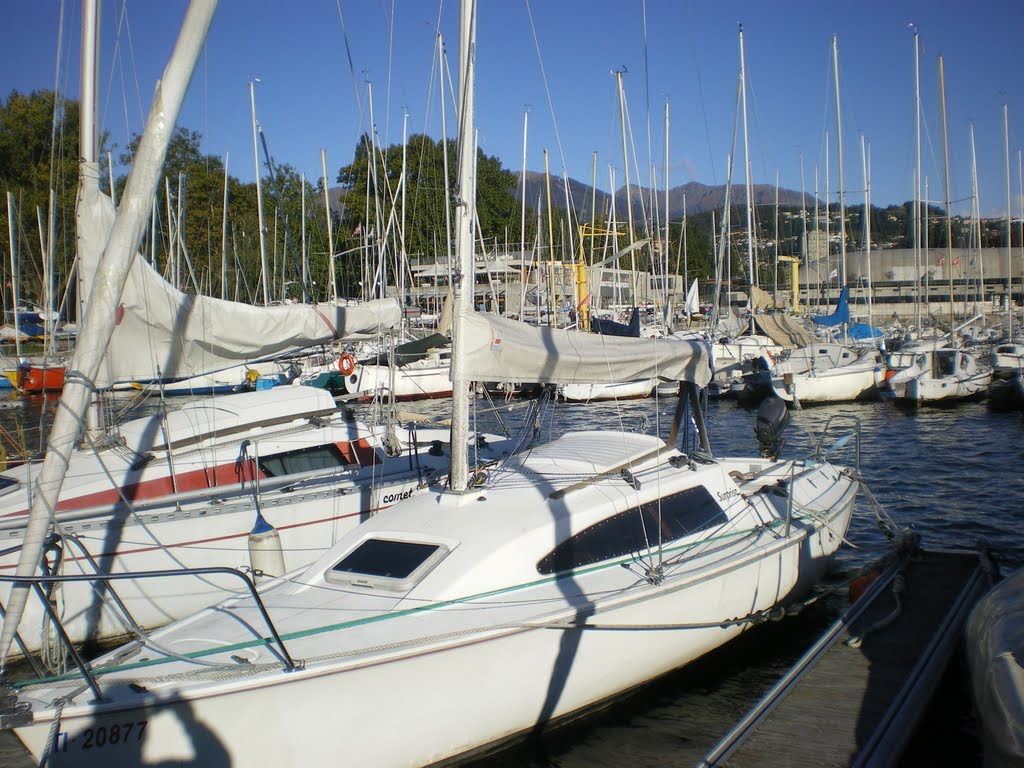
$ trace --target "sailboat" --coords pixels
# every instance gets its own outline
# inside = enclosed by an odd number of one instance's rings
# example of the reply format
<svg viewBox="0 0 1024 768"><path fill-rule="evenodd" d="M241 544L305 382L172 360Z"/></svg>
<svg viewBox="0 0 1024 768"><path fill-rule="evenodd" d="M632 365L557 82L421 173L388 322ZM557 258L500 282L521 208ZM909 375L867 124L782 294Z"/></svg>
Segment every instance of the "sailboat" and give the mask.
<svg viewBox="0 0 1024 768"><path fill-rule="evenodd" d="M699 392L712 379L707 350L702 343L659 339L624 339L617 342L618 365L635 375L682 381L680 404L670 437L598 431L573 433L525 451L484 472L470 473L464 440L454 437L450 480L391 507L352 531L313 564L118 649L80 668L83 674L28 684L13 683L0 720L40 760L105 767L183 761L196 765L332 764L340 758L359 766L425 765L478 752L628 691L717 647L814 585L846 534L859 484L856 473L820 459L715 458L705 427ZM453 336L453 435L469 430L469 382L477 380L602 381L608 366L600 351L609 341L474 312L466 292L458 285ZM457 251L462 269L471 268L475 187L472 138L475 2L462 3L459 198ZM181 39L202 34L211 2L192 0ZM274 725L270 738L254 738L254 713ZM674 446L682 423L695 444L688 453Z"/></svg>
<svg viewBox="0 0 1024 768"><path fill-rule="evenodd" d="M81 442L56 417L45 462L27 461L0 472L0 575L22 568L23 551L41 546L52 572L81 575L166 569L248 566L259 579L311 562L344 532L374 512L425 487L431 478L448 470L448 430L395 424L362 425L324 390L291 386L195 401L181 407L90 430ZM118 322L106 355L91 354L97 372L85 373L88 360L79 355L73 367L77 384L133 380L140 372L177 374L237 354L228 337L253 332L281 351L326 334L344 340L374 338L398 325L401 309L393 299L348 306L256 307L180 294L122 243L117 246L127 277L127 290L107 298L108 316ZM118 585L115 599L83 582L69 584L53 596L68 638L76 643L122 637L132 626L151 628L188 614L235 592L233 581L196 579L189 585L130 580ZM86 281L100 270L96 246L116 224L111 199L100 194L89 160L85 160L78 215L80 248ZM3 588L4 630L13 633L19 624L29 629L17 636L20 653L35 652L53 639L42 604L28 600L22 620L12 608L16 592ZM153 346L136 341L137 355L128 356L126 342L143 318L152 324ZM477 442L480 460L500 457L502 440L491 434ZM54 493L46 463L60 455L60 485ZM45 504L44 526L33 533L31 508ZM82 77L88 80L94 68L85 63ZM53 441L68 441L57 454Z"/></svg>
<svg viewBox="0 0 1024 768"><path fill-rule="evenodd" d="M954 297L951 218L950 182L943 59L941 54L938 59L944 154L946 241L947 254L945 262L949 285L949 305L952 348L938 348L942 341L936 341L933 346L902 354L901 366L887 381L887 393L900 402L911 404L948 403L983 395L992 380L992 369L978 358L977 354L959 345L957 341L957 331L973 322L973 318L956 327L954 320ZM896 367L891 360L890 367Z"/></svg>

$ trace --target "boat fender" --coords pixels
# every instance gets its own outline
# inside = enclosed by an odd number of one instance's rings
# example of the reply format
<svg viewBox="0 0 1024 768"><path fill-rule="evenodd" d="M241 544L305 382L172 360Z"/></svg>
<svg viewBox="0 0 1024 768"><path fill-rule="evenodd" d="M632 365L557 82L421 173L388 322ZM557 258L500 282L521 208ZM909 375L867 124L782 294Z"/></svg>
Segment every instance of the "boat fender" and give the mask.
<svg viewBox="0 0 1024 768"><path fill-rule="evenodd" d="M283 553L279 532L263 518L262 514L257 512L256 522L248 537L248 545L250 560L254 581L258 584L279 576L285 572Z"/></svg>
<svg viewBox="0 0 1024 768"><path fill-rule="evenodd" d="M338 363L339 371L345 376L351 375L355 369L355 361L352 355L346 353L340 356Z"/></svg>
<svg viewBox="0 0 1024 768"><path fill-rule="evenodd" d="M850 584L848 589L849 595L849 601L851 604L855 603L862 597L864 593L880 576L880 572L875 568L855 578Z"/></svg>

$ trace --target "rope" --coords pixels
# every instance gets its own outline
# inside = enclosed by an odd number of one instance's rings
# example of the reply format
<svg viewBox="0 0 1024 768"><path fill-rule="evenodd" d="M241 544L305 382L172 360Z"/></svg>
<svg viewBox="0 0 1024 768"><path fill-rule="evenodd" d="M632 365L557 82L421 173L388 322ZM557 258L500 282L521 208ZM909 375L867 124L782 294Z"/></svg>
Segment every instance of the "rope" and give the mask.
<svg viewBox="0 0 1024 768"><path fill-rule="evenodd" d="M54 714L48 734L45 748L39 762L39 768L45 768L50 762L51 757L57 750L57 741L60 731L61 714L66 702L66 697L60 697L54 701Z"/></svg>
<svg viewBox="0 0 1024 768"><path fill-rule="evenodd" d="M851 636L845 643L850 647L856 649L861 647L868 634L873 633L885 628L898 618L902 611L902 601L901 597L906 588L906 577L904 572L900 571L894 577L891 589L896 604L890 614L864 629L859 635Z"/></svg>
<svg viewBox="0 0 1024 768"><path fill-rule="evenodd" d="M44 610L40 631L40 661L49 673L59 675L63 674L67 671L68 661L68 651L57 636L57 627ZM45 597L58 621L63 620L65 607L61 582L50 584ZM50 567L45 552L41 564L45 575L61 575L63 571L63 548L58 544L51 544L48 549L54 553L54 566Z"/></svg>

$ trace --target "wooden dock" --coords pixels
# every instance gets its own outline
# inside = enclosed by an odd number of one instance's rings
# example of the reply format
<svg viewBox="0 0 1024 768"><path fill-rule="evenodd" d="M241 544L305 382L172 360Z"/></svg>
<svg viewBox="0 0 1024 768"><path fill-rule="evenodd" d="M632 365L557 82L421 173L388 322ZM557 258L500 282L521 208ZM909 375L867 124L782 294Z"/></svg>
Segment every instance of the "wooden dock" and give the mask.
<svg viewBox="0 0 1024 768"><path fill-rule="evenodd" d="M991 586L994 570L984 553L947 551L916 551L889 564L863 594L750 712L708 753L698 766L880 766L896 764L959 642L964 621L974 603Z"/></svg>

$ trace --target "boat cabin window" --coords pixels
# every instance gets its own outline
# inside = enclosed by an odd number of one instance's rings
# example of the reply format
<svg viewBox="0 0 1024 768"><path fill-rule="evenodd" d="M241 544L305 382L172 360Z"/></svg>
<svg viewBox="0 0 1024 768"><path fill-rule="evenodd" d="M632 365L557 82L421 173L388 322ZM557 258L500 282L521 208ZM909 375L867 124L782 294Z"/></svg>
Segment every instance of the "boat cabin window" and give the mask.
<svg viewBox="0 0 1024 768"><path fill-rule="evenodd" d="M727 517L706 487L698 486L656 501L648 503L615 515L587 528L559 545L537 564L540 574L549 574L590 564L649 548L660 542L667 543L727 522Z"/></svg>
<svg viewBox="0 0 1024 768"><path fill-rule="evenodd" d="M327 572L326 578L330 582L396 590L407 590L420 580L448 553L449 549L441 544L370 538L357 546Z"/></svg>
<svg viewBox="0 0 1024 768"><path fill-rule="evenodd" d="M311 471L337 469L347 466L349 463L335 444L314 446L308 448L260 457L260 468L267 477L277 477L291 474Z"/></svg>
<svg viewBox="0 0 1024 768"><path fill-rule="evenodd" d="M15 487L21 485L19 480L0 475L0 494Z"/></svg>

